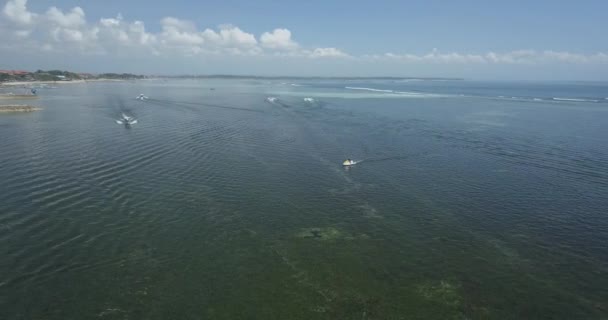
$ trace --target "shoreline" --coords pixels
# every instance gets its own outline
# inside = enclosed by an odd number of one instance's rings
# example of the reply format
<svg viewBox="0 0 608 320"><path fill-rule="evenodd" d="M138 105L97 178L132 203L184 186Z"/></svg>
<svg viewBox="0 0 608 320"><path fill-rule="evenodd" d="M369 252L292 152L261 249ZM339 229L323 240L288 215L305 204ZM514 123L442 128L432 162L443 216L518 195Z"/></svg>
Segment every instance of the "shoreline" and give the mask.
<svg viewBox="0 0 608 320"><path fill-rule="evenodd" d="M32 81L28 81L6 82L0 83L0 87L10 87L21 86L41 84L64 85L62 84L79 84L91 82L119 82L128 81L130 80L116 79L92 79L90 80L81 80L59 81L37 81L39 80Z"/></svg>
<svg viewBox="0 0 608 320"><path fill-rule="evenodd" d="M36 95L23 95L5 94L0 94L0 100L14 100L33 99L37 99L40 98Z"/></svg>

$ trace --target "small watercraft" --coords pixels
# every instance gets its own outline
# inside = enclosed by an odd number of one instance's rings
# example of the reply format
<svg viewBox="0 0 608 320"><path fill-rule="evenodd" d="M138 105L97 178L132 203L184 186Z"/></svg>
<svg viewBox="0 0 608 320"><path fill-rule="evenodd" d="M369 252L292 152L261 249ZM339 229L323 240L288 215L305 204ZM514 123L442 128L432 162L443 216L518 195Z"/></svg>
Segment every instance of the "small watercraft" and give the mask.
<svg viewBox="0 0 608 320"><path fill-rule="evenodd" d="M117 124L122 124L126 126L129 126L137 123L138 122L135 118L128 116L123 113L121 119L116 121Z"/></svg>
<svg viewBox="0 0 608 320"><path fill-rule="evenodd" d="M141 94L135 98L138 100L143 100L141 101L148 99L148 97L143 94Z"/></svg>
<svg viewBox="0 0 608 320"><path fill-rule="evenodd" d="M351 159L348 159L343 162L343 166L352 166L356 164L356 161L355 161Z"/></svg>

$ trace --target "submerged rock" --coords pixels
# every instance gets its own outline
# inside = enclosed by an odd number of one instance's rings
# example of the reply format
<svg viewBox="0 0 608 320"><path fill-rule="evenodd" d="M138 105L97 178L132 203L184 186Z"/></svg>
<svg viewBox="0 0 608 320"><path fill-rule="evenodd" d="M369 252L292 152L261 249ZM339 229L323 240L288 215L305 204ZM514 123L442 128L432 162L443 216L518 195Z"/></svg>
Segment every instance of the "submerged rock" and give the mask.
<svg viewBox="0 0 608 320"><path fill-rule="evenodd" d="M379 214L377 209L368 204L363 205L357 206L363 213L363 216L367 218L376 219L381 219L384 217L383 216Z"/></svg>
<svg viewBox="0 0 608 320"><path fill-rule="evenodd" d="M357 238L354 235L343 231L333 227L316 227L312 228L305 228L301 229L295 236L297 238L307 238L316 240L320 241L343 240L353 240Z"/></svg>
<svg viewBox="0 0 608 320"><path fill-rule="evenodd" d="M41 110L41 108L33 107L35 106L23 105L1 105L0 108L0 112L31 112Z"/></svg>
<svg viewBox="0 0 608 320"><path fill-rule="evenodd" d="M418 287L418 292L426 299L440 303L448 307L456 308L460 306L462 302L462 299L460 295L460 286L444 280L437 283L436 282L426 283Z"/></svg>

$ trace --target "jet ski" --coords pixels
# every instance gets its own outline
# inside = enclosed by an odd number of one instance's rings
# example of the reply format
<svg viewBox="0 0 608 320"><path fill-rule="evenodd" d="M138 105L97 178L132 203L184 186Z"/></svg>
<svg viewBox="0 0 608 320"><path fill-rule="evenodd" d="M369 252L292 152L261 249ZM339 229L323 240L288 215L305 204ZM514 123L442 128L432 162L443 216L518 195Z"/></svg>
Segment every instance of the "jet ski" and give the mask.
<svg viewBox="0 0 608 320"><path fill-rule="evenodd" d="M356 164L357 162L351 159L348 159L343 162L343 166L352 166Z"/></svg>
<svg viewBox="0 0 608 320"><path fill-rule="evenodd" d="M141 94L135 98L138 100L142 100L141 101L148 99L148 97L143 94Z"/></svg>

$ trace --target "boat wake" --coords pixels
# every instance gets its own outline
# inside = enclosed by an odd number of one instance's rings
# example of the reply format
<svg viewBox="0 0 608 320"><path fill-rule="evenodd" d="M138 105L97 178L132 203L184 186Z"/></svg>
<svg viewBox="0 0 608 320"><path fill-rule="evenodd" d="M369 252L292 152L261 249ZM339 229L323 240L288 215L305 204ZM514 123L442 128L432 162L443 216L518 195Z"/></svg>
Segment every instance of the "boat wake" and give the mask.
<svg viewBox="0 0 608 320"><path fill-rule="evenodd" d="M225 109L245 111L252 112L263 112L262 110L258 110L254 109L237 107L222 105L213 104L201 102L178 101L170 100L157 99L147 98L146 101L153 104L161 106L172 106L184 108L193 111L199 111L199 107L205 107Z"/></svg>
<svg viewBox="0 0 608 320"><path fill-rule="evenodd" d="M138 120L131 116L129 116L124 113L122 113L121 118L117 120L115 120L117 124L119 124L127 126L133 125L138 123Z"/></svg>

